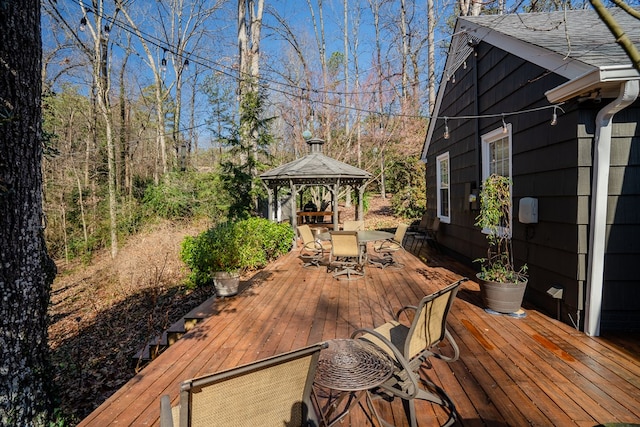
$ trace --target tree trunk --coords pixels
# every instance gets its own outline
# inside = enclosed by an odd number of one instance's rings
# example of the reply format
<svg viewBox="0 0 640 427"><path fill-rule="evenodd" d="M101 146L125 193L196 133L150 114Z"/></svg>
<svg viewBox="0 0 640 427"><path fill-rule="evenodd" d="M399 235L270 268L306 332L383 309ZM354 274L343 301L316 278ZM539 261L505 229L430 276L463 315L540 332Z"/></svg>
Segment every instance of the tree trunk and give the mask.
<svg viewBox="0 0 640 427"><path fill-rule="evenodd" d="M437 24L435 20L434 8L434 4L433 0L427 0L428 30L428 42L427 46L428 52L428 93L429 107L428 105L429 116L432 116L435 107L436 96L435 51L436 48L435 43L435 29Z"/></svg>
<svg viewBox="0 0 640 427"><path fill-rule="evenodd" d="M257 0L257 5L254 0L238 0L238 41L240 64L239 89L240 97L240 105L243 105L243 100L248 92L258 92L258 86L260 74L260 38L264 5L264 0ZM250 174L252 178L256 178L258 174L256 163L258 152L258 138L259 134L258 123L254 121L253 123L240 123L241 133L240 137L251 150L247 150L253 158ZM258 202L255 190L255 184L252 179L251 188L253 209L257 212L258 208Z"/></svg>
<svg viewBox="0 0 640 427"><path fill-rule="evenodd" d="M0 97L0 296L0 394L0 425L33 426L48 426L52 396L49 387L51 383L47 341L47 311L51 284L55 275L55 266L47 254L43 233L42 186L41 164L42 156L41 97L41 54L40 1L26 0L19 2L1 2L0 7Z"/></svg>
<svg viewBox="0 0 640 427"><path fill-rule="evenodd" d="M108 175L109 211L110 223L110 237L111 255L114 259L118 251L117 228L116 166L115 165L116 159L113 134L113 122L109 98L110 80L107 61L108 57L108 41L105 34L103 34L100 26L97 26L97 34L94 40L95 52L94 77L96 84L98 105L104 120L107 151Z"/></svg>

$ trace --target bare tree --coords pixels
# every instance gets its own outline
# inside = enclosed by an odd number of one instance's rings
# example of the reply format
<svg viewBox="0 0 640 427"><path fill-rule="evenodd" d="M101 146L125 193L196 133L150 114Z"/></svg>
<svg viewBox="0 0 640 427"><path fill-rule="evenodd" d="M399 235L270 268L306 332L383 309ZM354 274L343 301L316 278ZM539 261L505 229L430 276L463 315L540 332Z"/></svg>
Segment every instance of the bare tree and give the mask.
<svg viewBox="0 0 640 427"><path fill-rule="evenodd" d="M431 117L435 107L436 95L436 84L435 61L435 30L436 26L434 10L434 0L427 0L427 26L428 40L427 44L428 54L428 92L429 108L428 110Z"/></svg>
<svg viewBox="0 0 640 427"><path fill-rule="evenodd" d="M264 4L264 0L238 0L238 37L239 63L239 89L240 105L247 105L246 97L254 97L258 99L260 70L260 42ZM243 120L243 116L251 118L251 114L246 116L240 112L240 138L250 147L248 151L254 159L248 163L253 164L251 171L251 177L256 178L258 173L256 160L258 156L259 123L254 120ZM257 196L253 196L254 207L257 212ZM253 179L251 185L251 193L255 195ZM244 163L250 159L242 159Z"/></svg>
<svg viewBox="0 0 640 427"><path fill-rule="evenodd" d="M109 59L110 55L110 46L109 39L114 16L111 21L106 16L104 0L92 0L92 9L88 10L83 2L79 3L84 18L84 22L93 42L93 47L90 51L91 58L93 82L96 92L97 103L104 122L107 151L108 177L110 231L110 238L111 256L115 257L118 251L117 220L116 160L113 130L114 128L110 97L111 84ZM89 11L93 19L89 19ZM118 9L114 12L117 16Z"/></svg>

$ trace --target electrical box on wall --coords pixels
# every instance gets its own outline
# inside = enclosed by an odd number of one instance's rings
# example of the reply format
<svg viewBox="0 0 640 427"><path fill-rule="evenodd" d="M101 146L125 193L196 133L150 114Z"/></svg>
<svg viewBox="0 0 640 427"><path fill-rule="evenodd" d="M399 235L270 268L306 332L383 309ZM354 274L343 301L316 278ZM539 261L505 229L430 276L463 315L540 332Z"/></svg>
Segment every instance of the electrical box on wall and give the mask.
<svg viewBox="0 0 640 427"><path fill-rule="evenodd" d="M519 207L519 222L526 224L538 223L538 202L537 198L528 197L520 198Z"/></svg>

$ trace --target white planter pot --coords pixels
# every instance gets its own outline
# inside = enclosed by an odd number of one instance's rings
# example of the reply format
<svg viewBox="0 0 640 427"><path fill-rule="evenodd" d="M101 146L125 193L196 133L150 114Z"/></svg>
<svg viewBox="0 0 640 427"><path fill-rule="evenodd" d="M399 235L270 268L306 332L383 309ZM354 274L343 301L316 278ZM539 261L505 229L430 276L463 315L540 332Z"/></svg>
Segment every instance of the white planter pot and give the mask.
<svg viewBox="0 0 640 427"><path fill-rule="evenodd" d="M240 274L236 272L214 272L213 277L214 285L216 290L216 294L221 297L232 296L237 294L240 280Z"/></svg>

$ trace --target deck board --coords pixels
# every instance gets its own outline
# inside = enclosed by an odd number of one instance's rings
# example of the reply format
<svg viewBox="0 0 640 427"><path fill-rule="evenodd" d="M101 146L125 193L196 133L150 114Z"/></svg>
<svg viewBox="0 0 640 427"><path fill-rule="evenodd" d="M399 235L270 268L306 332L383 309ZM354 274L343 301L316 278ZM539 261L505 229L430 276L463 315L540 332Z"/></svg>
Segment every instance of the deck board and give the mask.
<svg viewBox="0 0 640 427"><path fill-rule="evenodd" d="M216 312L168 349L81 422L81 426L126 425L159 425L159 397L167 393L176 404L180 383L187 379L233 367L324 340L349 337L355 329L376 327L389 320L403 305L415 305L421 297L472 273L467 267L424 246L418 257L406 251L396 255L404 265L403 269L367 267L365 279L338 282L325 268L302 268L297 250L274 262L248 282L237 296L216 301ZM469 281L462 285L451 311L448 326L460 348L461 358L452 364L435 359L432 369L422 368L421 374L444 388L454 401L465 426L486 426L565 425L590 426L610 422L640 422L640 364L636 343L621 349L613 340L590 337L526 305L527 316L522 319L491 315L482 309L477 282ZM401 403L375 402L378 412L397 426L406 426ZM419 424L424 426L443 421L443 411L418 401ZM368 426L367 416L356 408L340 426ZM444 345L438 350L450 355L451 347Z"/></svg>

